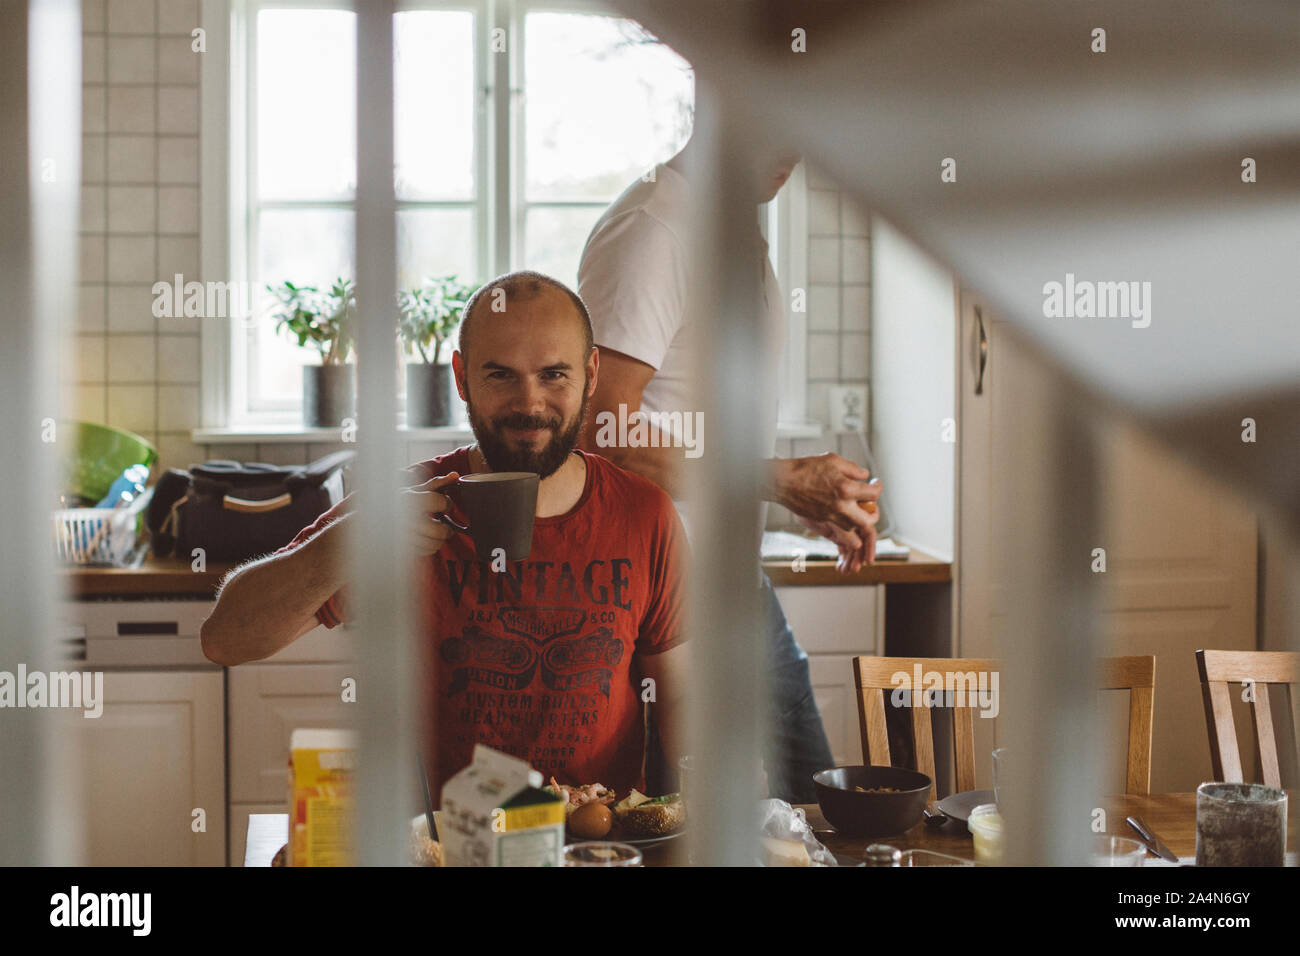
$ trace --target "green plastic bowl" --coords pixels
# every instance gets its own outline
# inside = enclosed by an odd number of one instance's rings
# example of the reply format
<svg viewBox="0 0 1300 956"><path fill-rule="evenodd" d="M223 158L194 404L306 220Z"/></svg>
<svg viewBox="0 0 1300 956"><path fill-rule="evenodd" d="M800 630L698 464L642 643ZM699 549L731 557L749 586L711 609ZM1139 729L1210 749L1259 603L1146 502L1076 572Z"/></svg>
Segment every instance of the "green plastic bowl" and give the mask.
<svg viewBox="0 0 1300 956"><path fill-rule="evenodd" d="M88 422L67 422L59 426L58 439L64 446L64 488L69 493L97 502L107 494L113 482L128 467L138 464L150 466L159 458L154 446L142 437L126 430Z"/></svg>

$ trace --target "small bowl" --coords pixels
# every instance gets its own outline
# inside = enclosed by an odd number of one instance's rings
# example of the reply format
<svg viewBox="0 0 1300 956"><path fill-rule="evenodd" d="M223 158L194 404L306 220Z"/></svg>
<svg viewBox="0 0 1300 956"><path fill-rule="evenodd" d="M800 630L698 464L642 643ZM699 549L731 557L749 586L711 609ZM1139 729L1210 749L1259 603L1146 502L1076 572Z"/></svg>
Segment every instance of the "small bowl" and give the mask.
<svg viewBox="0 0 1300 956"><path fill-rule="evenodd" d="M967 822L969 830L973 837L975 861L988 864L1000 863L1004 854L1004 822L995 804L982 804L972 809Z"/></svg>
<svg viewBox="0 0 1300 956"><path fill-rule="evenodd" d="M822 813L837 831L846 835L873 838L903 833L920 821L927 802L932 782L927 775L903 768L880 766L848 766L817 772L813 777ZM892 788L898 792L862 792L854 788Z"/></svg>

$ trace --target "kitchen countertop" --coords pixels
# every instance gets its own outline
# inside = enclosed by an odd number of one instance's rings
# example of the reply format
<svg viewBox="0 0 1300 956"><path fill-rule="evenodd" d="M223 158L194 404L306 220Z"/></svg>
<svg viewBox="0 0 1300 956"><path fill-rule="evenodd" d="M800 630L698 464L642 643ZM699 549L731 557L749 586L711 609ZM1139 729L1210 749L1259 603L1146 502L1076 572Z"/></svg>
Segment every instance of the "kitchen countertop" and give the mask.
<svg viewBox="0 0 1300 956"><path fill-rule="evenodd" d="M139 568L129 569L92 567L70 567L59 570L60 579L73 599L149 595L213 597L223 577L234 565L210 563L204 571L193 571L189 562L173 558L157 558L149 554ZM880 561L851 575L841 575L836 570L834 561L806 561L803 571L794 571L791 561L764 561L763 566L774 586L840 586L915 583L944 583L952 580L952 564L914 549L908 560Z"/></svg>
<svg viewBox="0 0 1300 956"><path fill-rule="evenodd" d="M226 564L209 564L204 571L194 571L189 561L173 558L158 558L149 553L139 568L69 567L60 569L58 577L72 599L103 597L129 597L139 595L193 596L212 598L224 576L234 565Z"/></svg>
<svg viewBox="0 0 1300 956"><path fill-rule="evenodd" d="M882 560L863 568L855 574L842 575L836 571L836 562L832 560L820 561L806 560L801 571L794 570L791 560L765 560L762 567L775 587L805 586L841 586L914 583L946 583L952 580L952 563L912 548L908 560Z"/></svg>

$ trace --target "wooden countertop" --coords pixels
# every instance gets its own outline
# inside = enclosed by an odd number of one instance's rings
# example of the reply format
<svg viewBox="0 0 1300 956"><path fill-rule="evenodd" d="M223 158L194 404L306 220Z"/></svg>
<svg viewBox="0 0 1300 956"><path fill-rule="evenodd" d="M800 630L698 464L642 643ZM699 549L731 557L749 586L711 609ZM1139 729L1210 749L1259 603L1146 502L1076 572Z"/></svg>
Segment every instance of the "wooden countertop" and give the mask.
<svg viewBox="0 0 1300 956"><path fill-rule="evenodd" d="M203 572L193 571L189 562L173 558L156 558L150 553L138 568L69 567L59 570L60 578L72 598L103 597L131 597L141 595L185 595L211 597L232 565L210 563ZM763 567L774 585L780 587L805 586L839 586L914 583L944 583L952 581L951 563L913 549L908 560L879 561L854 574L844 575L837 572L835 561L806 561L803 571L794 571L790 561L763 561Z"/></svg>
<svg viewBox="0 0 1300 956"><path fill-rule="evenodd" d="M951 563L912 548L908 560L882 560L863 568L855 574L840 574L836 569L836 561L806 561L802 571L795 571L790 560L763 560L763 568L775 587L805 586L839 586L910 583L946 583L952 581L952 567Z"/></svg>
<svg viewBox="0 0 1300 956"><path fill-rule="evenodd" d="M146 595L187 596L213 597L222 578L234 566L226 564L210 564L201 572L192 569L190 562L173 558L161 559L148 554L139 568L70 567L59 570L60 580L72 598L101 597L130 597Z"/></svg>

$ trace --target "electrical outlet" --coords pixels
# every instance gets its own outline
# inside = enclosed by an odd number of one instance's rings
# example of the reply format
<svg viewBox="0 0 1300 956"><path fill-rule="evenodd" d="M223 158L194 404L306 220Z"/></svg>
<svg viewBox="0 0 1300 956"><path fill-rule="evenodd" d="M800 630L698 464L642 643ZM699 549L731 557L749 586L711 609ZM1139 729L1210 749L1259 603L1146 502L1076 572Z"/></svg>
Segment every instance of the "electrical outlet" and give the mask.
<svg viewBox="0 0 1300 956"><path fill-rule="evenodd" d="M866 386L849 386L835 385L828 388L830 430L837 434L866 430L867 393Z"/></svg>

